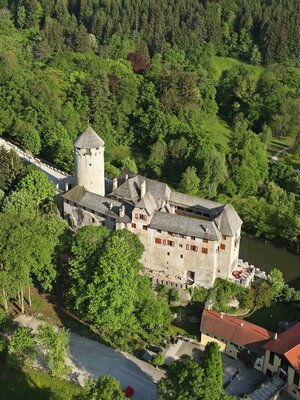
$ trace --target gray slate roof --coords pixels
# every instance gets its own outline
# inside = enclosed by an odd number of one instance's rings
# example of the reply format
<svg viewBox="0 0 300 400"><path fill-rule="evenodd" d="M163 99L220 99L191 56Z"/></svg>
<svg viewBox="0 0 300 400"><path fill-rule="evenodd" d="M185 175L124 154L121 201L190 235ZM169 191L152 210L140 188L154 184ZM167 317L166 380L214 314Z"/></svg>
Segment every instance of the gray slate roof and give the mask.
<svg viewBox="0 0 300 400"><path fill-rule="evenodd" d="M146 185L146 193L150 191L152 195L159 208L164 200L167 200L171 192L171 191L167 184L157 181L146 178L140 175L136 175L133 177L129 178L114 191L113 195L125 199L134 203L135 204L139 203L140 199L141 189L141 184L145 179Z"/></svg>
<svg viewBox="0 0 300 400"><path fill-rule="evenodd" d="M148 215L152 215L154 211L158 208L157 205L157 204L151 192L149 190L142 199L137 203L136 207L143 209L144 209L147 211Z"/></svg>
<svg viewBox="0 0 300 400"><path fill-rule="evenodd" d="M227 204L224 208L224 209L220 217L220 230L222 234L229 236L234 236L237 231L241 226L243 222L240 218L231 204Z"/></svg>
<svg viewBox="0 0 300 400"><path fill-rule="evenodd" d="M192 218L185 216L163 212L156 212L152 219L149 227L154 229L158 229L188 236L193 236L199 238L213 240L217 240L220 238L220 234L217 229L213 221L209 221L196 218Z"/></svg>
<svg viewBox="0 0 300 400"><path fill-rule="evenodd" d="M65 199L73 202L81 206L91 210L113 218L119 222L129 223L132 220L126 214L124 218L119 218L119 210L122 205L123 204L119 202L110 198L105 197L98 194L92 193L87 191L81 186L76 186L62 196ZM110 204L112 204L112 209L110 209Z"/></svg>
<svg viewBox="0 0 300 400"><path fill-rule="evenodd" d="M104 146L104 142L91 127L88 127L76 140L74 144L76 148L88 149L92 149L102 147Z"/></svg>

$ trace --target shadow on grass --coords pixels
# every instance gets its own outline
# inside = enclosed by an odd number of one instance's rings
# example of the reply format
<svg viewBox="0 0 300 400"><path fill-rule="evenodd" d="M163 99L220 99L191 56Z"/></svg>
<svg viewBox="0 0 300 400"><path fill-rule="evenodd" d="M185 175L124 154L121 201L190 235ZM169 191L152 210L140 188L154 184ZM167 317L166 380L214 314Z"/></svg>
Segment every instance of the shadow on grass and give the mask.
<svg viewBox="0 0 300 400"><path fill-rule="evenodd" d="M53 304L56 313L61 322L64 327L81 336L100 342L104 344L109 345L103 338L86 323L82 321L75 316L59 306L60 305Z"/></svg>
<svg viewBox="0 0 300 400"><path fill-rule="evenodd" d="M199 337L200 333L200 323L202 312L204 307L203 303L197 302L192 302L184 306L171 307L172 313L177 314L177 318L173 320L172 325L177 327L185 331L187 335L195 337Z"/></svg>
<svg viewBox="0 0 300 400"><path fill-rule="evenodd" d="M298 321L300 317L299 312L299 308L295 307L289 303L278 303L280 302L274 304L269 307L265 307L258 310L245 319L248 321L268 329L273 332L279 332L283 329L280 323L286 322L284 321L294 322Z"/></svg>
<svg viewBox="0 0 300 400"><path fill-rule="evenodd" d="M6 369L5 374L3 372L0 377L0 400L42 400L63 400L63 398L58 396L54 393L50 387L38 387L32 378L28 375L20 368L17 369Z"/></svg>

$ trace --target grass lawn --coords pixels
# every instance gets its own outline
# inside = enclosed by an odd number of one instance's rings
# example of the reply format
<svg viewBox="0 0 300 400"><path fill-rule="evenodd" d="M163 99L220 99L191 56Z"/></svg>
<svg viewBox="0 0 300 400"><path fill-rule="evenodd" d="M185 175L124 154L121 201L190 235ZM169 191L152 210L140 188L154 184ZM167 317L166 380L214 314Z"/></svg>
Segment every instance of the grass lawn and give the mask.
<svg viewBox="0 0 300 400"><path fill-rule="evenodd" d="M213 57L212 58L212 63L215 70L215 77L217 80L220 78L221 74L224 70L228 70L235 66L239 65L243 65L251 67L253 69L256 79L258 79L260 75L263 71L265 67L259 66L254 66L232 58L226 57L221 57L215 56Z"/></svg>
<svg viewBox="0 0 300 400"><path fill-rule="evenodd" d="M31 369L26 369L22 370L16 371L5 370L0 377L0 400L71 400L74 395L80 393L80 387L70 382L61 379L53 378L45 372Z"/></svg>
<svg viewBox="0 0 300 400"><path fill-rule="evenodd" d="M252 315L245 319L248 321L263 327L270 330L274 332L279 332L279 321L296 321L300 319L300 315L299 308L294 307L289 304L280 303L276 303L270 307L261 309L253 313Z"/></svg>
<svg viewBox="0 0 300 400"><path fill-rule="evenodd" d="M228 148L228 144L230 137L231 133L231 129L227 123L224 120L217 118L213 119L208 119L203 122L204 127L208 133L212 135L213 139L216 144L221 144L227 152Z"/></svg>
<svg viewBox="0 0 300 400"><path fill-rule="evenodd" d="M271 141L268 147L268 152L270 155L274 155L276 152L292 145L294 141L294 138L290 136L286 136L288 137L278 138L274 137Z"/></svg>

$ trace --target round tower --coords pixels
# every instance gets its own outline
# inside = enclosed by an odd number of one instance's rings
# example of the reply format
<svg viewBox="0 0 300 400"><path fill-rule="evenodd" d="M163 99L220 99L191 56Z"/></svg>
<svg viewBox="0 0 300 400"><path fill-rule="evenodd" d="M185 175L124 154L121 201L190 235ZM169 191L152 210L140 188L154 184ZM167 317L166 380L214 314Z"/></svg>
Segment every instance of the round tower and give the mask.
<svg viewBox="0 0 300 400"><path fill-rule="evenodd" d="M87 191L105 196L104 160L104 142L91 127L88 127L77 139L74 144L74 185L83 186Z"/></svg>

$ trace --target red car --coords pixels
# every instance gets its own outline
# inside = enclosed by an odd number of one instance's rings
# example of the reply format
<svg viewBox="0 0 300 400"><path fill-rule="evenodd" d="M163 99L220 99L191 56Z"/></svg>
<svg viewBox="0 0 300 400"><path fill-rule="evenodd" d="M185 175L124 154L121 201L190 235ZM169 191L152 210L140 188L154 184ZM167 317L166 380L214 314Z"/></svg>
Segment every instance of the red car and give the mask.
<svg viewBox="0 0 300 400"><path fill-rule="evenodd" d="M133 396L134 392L134 389L130 386L126 387L123 391L123 392L125 396L125 397L129 398Z"/></svg>

